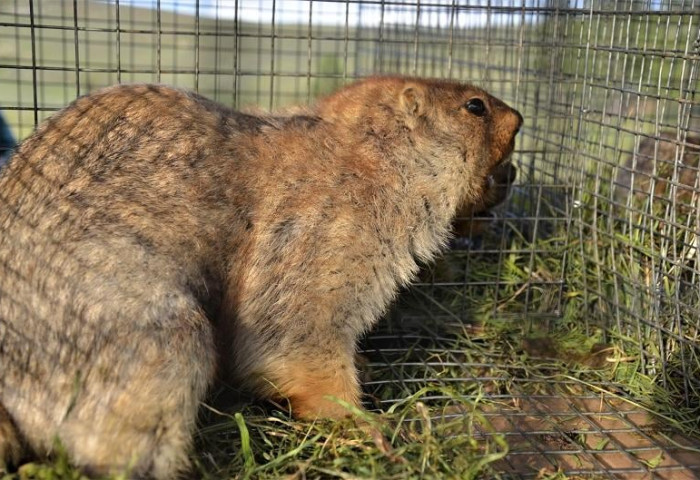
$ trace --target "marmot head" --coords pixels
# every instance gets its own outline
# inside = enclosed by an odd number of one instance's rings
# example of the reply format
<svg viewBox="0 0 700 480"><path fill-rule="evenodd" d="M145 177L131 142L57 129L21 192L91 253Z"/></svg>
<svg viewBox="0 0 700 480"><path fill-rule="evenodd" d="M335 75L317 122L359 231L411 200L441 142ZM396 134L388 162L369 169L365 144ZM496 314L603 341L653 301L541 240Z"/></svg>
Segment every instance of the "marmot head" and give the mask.
<svg viewBox="0 0 700 480"><path fill-rule="evenodd" d="M487 178L486 184L483 188L483 195L476 202L466 203L462 206L458 212L458 216L468 217L474 215L479 215L487 212L505 201L510 191L511 186L515 180L517 175L517 168L510 162L506 162L498 165L492 170Z"/></svg>
<svg viewBox="0 0 700 480"><path fill-rule="evenodd" d="M373 77L353 84L322 100L318 107L319 116L331 122L340 124L351 133L350 138L362 138L367 142L375 142L380 149L392 149L393 153L408 158L417 157L429 167L454 175L456 181L462 180L460 195L468 202L477 202L483 194L488 175L508 158L514 147L514 139L524 121L520 113L478 87L468 84L442 80L427 80L409 77Z"/></svg>

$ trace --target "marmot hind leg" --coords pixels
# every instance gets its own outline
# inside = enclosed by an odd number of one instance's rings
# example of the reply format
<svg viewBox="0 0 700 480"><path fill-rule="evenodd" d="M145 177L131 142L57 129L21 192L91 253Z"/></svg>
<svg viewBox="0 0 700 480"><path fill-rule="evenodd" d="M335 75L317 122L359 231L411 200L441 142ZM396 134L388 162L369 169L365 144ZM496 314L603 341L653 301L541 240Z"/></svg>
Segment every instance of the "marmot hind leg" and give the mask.
<svg viewBox="0 0 700 480"><path fill-rule="evenodd" d="M70 412L58 428L59 439L75 464L91 475L102 476L126 471L131 476L138 478L171 479L186 470L199 407L213 378L215 369L215 351L211 326L202 313L188 310L167 327L152 326L148 330L135 333L130 346L113 345L100 353L99 364L92 371L104 371L111 362L115 374L108 378L96 378L86 377L83 389Z"/></svg>

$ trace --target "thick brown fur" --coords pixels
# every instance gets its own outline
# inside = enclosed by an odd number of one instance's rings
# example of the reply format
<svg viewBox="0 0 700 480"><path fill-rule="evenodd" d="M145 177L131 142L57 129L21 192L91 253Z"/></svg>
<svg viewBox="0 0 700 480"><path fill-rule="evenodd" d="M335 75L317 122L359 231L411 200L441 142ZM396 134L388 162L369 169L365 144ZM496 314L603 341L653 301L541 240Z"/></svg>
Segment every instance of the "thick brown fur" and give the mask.
<svg viewBox="0 0 700 480"><path fill-rule="evenodd" d="M662 132L658 138L648 137L642 140L637 151L628 156L623 167L619 168L615 182L615 201L625 205L632 191L631 201L633 206L640 208L641 204L653 197L655 202L666 204L674 198L681 209L686 207L695 208L691 203L698 186L698 170L700 159L700 134L689 134L679 141L676 132Z"/></svg>
<svg viewBox="0 0 700 480"><path fill-rule="evenodd" d="M0 179L0 401L9 416L0 408L0 452L10 460L18 457L20 444L39 455L49 454L58 441L74 463L91 473L102 474L127 469L135 476L171 478L186 467L198 406L217 377L265 397L288 398L295 416L340 418L348 413L331 396L359 407L360 390L354 360L356 340L382 316L400 286L412 281L420 261L430 260L448 240L451 223L460 204L479 202L490 171L509 157L522 119L519 113L477 87L450 82L385 76L357 82L324 99L308 111L289 116L253 115L232 111L196 94L163 86L137 85L108 88L79 99L44 123L18 150ZM471 99L481 99L487 110L479 116L464 106Z"/></svg>
<svg viewBox="0 0 700 480"><path fill-rule="evenodd" d="M517 174L517 169L511 162L497 165L490 173L487 182L483 187L483 195L475 201L465 201L458 210L453 225L453 229L455 237L467 238L482 235L491 222L492 209L505 201Z"/></svg>

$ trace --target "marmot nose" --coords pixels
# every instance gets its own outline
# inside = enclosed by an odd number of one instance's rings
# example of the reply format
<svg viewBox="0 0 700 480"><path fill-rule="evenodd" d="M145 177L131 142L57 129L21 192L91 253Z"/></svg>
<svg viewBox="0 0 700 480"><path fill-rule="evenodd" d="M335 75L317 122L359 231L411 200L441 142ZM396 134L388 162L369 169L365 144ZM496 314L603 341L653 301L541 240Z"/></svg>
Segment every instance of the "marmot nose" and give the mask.
<svg viewBox="0 0 700 480"><path fill-rule="evenodd" d="M499 129L501 129L502 133L507 138L506 142L512 140L519 132L523 123L523 117L518 111L506 105L502 106L500 118L500 125Z"/></svg>
<svg viewBox="0 0 700 480"><path fill-rule="evenodd" d="M513 110L517 118L517 124L514 130L514 135L518 135L517 134L520 130L524 120L521 114L517 110Z"/></svg>

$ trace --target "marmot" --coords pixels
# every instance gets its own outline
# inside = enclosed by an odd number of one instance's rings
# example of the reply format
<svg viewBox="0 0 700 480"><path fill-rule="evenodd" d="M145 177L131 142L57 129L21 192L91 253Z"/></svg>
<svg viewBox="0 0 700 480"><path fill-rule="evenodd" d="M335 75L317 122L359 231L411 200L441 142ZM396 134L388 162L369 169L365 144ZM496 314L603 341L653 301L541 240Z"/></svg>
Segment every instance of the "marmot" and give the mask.
<svg viewBox="0 0 700 480"><path fill-rule="evenodd" d="M675 197L681 210L694 207L690 204L697 187L698 170L700 159L700 135L688 133L684 144L678 142L676 132L662 132L658 138L650 137L644 138L639 144L638 150L628 156L623 167L618 169L614 187L614 198L618 204L625 205L632 191L632 205L638 208L653 196L656 202L661 201L664 205L671 201L671 188L675 168L677 174ZM676 166L677 150L681 160Z"/></svg>
<svg viewBox="0 0 700 480"><path fill-rule="evenodd" d="M470 238L484 233L492 219L492 209L506 200L517 174L517 169L510 161L498 165L491 171L483 188L483 194L476 202L472 201L465 202L458 210L453 223L454 243L458 246L468 243Z"/></svg>
<svg viewBox="0 0 700 480"><path fill-rule="evenodd" d="M167 479L185 469L199 404L214 381L224 379L264 397L286 398L299 418L342 417L348 413L332 396L359 407L360 391L354 360L356 341L384 312L400 286L409 283L418 271L417 261L430 260L446 243L456 209L465 202L478 202L490 171L509 158L523 118L518 112L477 87L456 82L382 76L359 81L326 98L305 112L292 115L254 115L233 111L195 93L160 85L114 86L80 98L48 120L19 147L0 177L0 379L0 454L10 462L29 452L44 456L59 441L71 460L91 475L129 469L132 475Z"/></svg>

